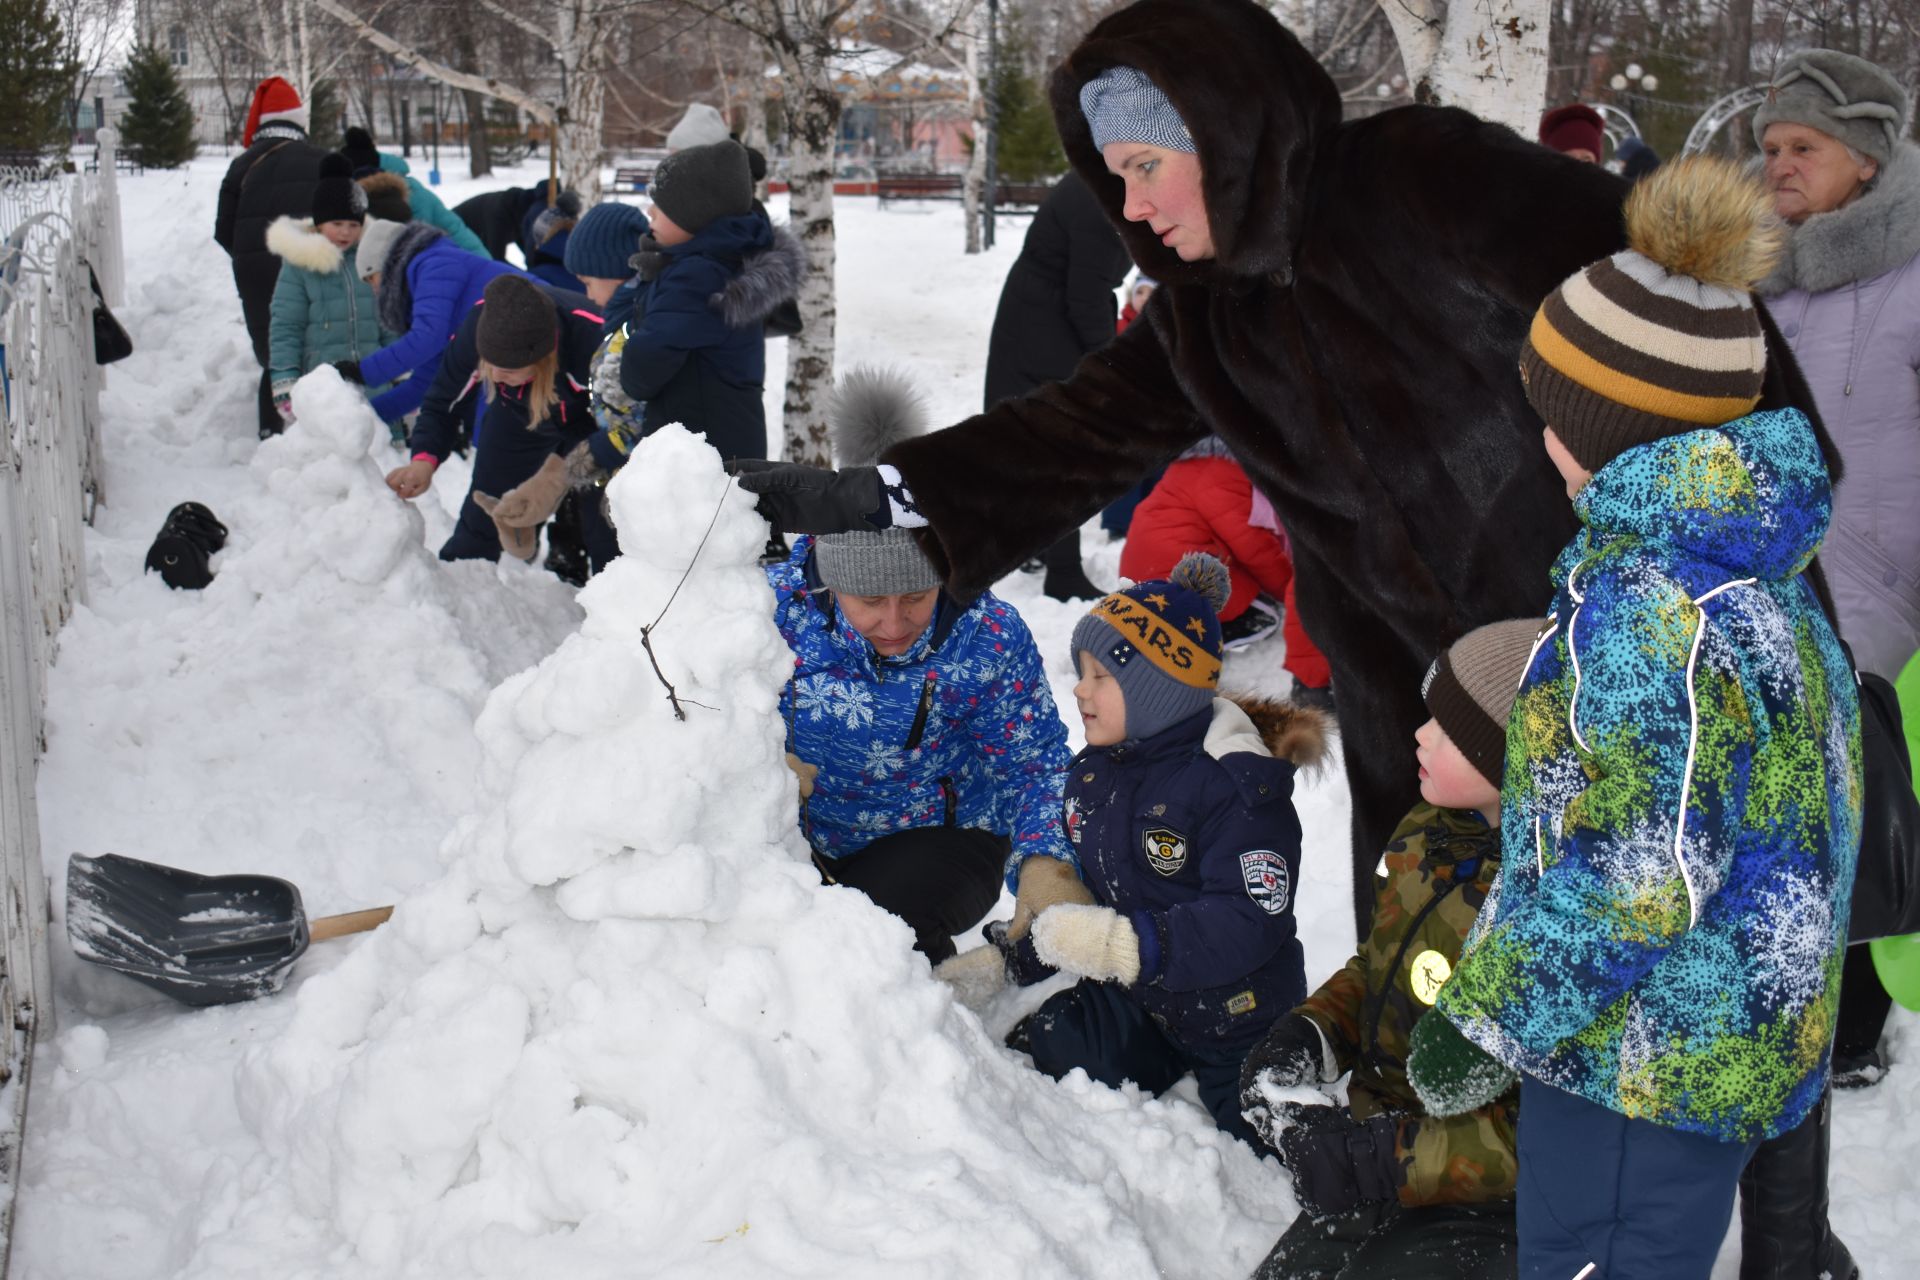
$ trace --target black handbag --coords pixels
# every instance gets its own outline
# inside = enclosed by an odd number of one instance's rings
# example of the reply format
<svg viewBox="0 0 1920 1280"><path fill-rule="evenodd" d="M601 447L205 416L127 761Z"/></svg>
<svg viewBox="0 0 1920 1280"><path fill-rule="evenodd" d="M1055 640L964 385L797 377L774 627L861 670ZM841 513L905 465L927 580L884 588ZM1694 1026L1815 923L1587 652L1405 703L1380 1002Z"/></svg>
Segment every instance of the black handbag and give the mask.
<svg viewBox="0 0 1920 1280"><path fill-rule="evenodd" d="M172 509L150 549L145 562L145 571L158 573L171 589L204 589L214 578L209 566L210 557L224 547L229 531L208 508L198 502L183 502Z"/></svg>
<svg viewBox="0 0 1920 1280"><path fill-rule="evenodd" d="M92 321L96 363L104 365L126 358L134 349L130 336L113 315L107 305L96 275L89 264L89 280L96 301L92 310Z"/></svg>
<svg viewBox="0 0 1920 1280"><path fill-rule="evenodd" d="M1848 939L1853 943L1920 932L1920 796L1916 796L1900 706L1893 686L1877 674L1859 672L1859 684L1864 782L1861 840Z"/></svg>

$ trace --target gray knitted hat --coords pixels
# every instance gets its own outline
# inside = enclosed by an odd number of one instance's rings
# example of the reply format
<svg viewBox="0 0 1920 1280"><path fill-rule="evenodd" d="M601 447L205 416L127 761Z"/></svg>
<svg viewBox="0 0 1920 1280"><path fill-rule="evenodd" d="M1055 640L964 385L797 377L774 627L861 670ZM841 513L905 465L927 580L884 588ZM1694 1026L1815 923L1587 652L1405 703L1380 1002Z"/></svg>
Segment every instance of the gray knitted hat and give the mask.
<svg viewBox="0 0 1920 1280"><path fill-rule="evenodd" d="M535 364L557 347L557 314L552 300L532 281L518 274L497 276L487 284L483 294L483 308L475 335L478 356L499 369L523 369Z"/></svg>
<svg viewBox="0 0 1920 1280"><path fill-rule="evenodd" d="M1422 693L1433 716L1469 762L1488 781L1498 788L1503 783L1507 721L1542 625L1536 619L1518 619L1488 624L1464 635L1435 660L1426 677Z"/></svg>
<svg viewBox="0 0 1920 1280"><path fill-rule="evenodd" d="M1756 142L1763 142L1767 126L1776 123L1800 124L1836 138L1878 162L1882 170L1896 158L1908 111L1908 96L1895 78L1872 62L1836 50L1816 49L1795 54L1784 62L1770 85L1768 97L1754 113L1753 128Z"/></svg>
<svg viewBox="0 0 1920 1280"><path fill-rule="evenodd" d="M829 411L836 461L842 467L874 465L890 446L918 433L925 419L924 407L905 376L890 370L857 365L844 376L832 394ZM833 591L858 597L914 593L938 587L942 579L908 529L891 528L881 531L819 535L814 542L815 567L824 586Z"/></svg>
<svg viewBox="0 0 1920 1280"><path fill-rule="evenodd" d="M1197 153L1197 143L1167 96L1145 73L1131 66L1121 65L1112 67L1082 85L1079 97L1081 109L1092 133L1095 146L1100 149L1115 141L1144 143L1186 153Z"/></svg>
<svg viewBox="0 0 1920 1280"><path fill-rule="evenodd" d="M361 240L357 247L356 270L362 280L367 280L373 275L382 271L389 251L408 224L390 221L376 217L367 217L364 222L364 228Z"/></svg>
<svg viewBox="0 0 1920 1280"><path fill-rule="evenodd" d="M753 210L753 188L748 157L743 147L730 140L694 147L675 153L660 163L646 191L649 198L674 224L691 233L698 233L720 218L747 214Z"/></svg>

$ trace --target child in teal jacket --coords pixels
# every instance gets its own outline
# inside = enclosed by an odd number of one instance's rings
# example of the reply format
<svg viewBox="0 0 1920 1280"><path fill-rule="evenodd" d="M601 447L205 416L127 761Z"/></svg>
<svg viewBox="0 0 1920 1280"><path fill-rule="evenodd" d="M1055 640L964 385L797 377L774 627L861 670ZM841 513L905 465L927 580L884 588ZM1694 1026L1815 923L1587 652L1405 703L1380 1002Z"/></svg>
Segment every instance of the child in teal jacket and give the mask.
<svg viewBox="0 0 1920 1280"><path fill-rule="evenodd" d="M293 421L290 397L293 384L313 368L338 361L358 361L372 354L391 338L380 329L374 292L355 270L355 253L364 228L366 195L348 176L344 162L332 155L323 163L310 220L281 216L267 229L267 247L283 261L270 308L269 363L274 403L284 425Z"/></svg>

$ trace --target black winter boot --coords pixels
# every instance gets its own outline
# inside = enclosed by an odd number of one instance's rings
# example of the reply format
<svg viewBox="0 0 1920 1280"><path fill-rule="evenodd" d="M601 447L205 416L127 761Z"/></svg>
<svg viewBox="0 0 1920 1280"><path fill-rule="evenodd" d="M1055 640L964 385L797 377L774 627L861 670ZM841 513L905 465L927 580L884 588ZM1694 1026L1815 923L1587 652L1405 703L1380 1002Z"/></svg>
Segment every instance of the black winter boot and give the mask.
<svg viewBox="0 0 1920 1280"><path fill-rule="evenodd" d="M1831 1131L1831 1096L1830 1092L1797 1128L1761 1144L1739 1179L1742 1248L1739 1280L1859 1280L1860 1272L1846 1247L1833 1235L1828 1219L1828 1180Z"/></svg>
<svg viewBox="0 0 1920 1280"><path fill-rule="evenodd" d="M1078 529L1074 529L1042 553L1045 572L1042 591L1049 597L1058 601L1097 600L1107 594L1087 579L1082 563Z"/></svg>

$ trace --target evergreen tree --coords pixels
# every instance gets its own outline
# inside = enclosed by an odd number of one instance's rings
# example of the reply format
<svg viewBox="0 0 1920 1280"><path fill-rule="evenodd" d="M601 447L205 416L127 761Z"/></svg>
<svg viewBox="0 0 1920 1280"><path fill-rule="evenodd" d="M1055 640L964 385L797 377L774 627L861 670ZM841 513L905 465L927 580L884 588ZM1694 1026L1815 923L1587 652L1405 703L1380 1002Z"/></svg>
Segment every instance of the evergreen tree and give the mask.
<svg viewBox="0 0 1920 1280"><path fill-rule="evenodd" d="M62 30L48 0L0 0L0 152L38 156L54 149L65 137L66 101L76 74L62 53Z"/></svg>
<svg viewBox="0 0 1920 1280"><path fill-rule="evenodd" d="M343 105L337 84L331 79L320 81L314 86L308 99L309 113L308 139L315 146L323 150L337 150L343 141L342 117Z"/></svg>
<svg viewBox="0 0 1920 1280"><path fill-rule="evenodd" d="M999 65L994 94L998 132L997 163L999 179L1010 183L1030 183L1050 180L1066 172L1068 165L1053 118L1038 79L1028 70L1026 41L1018 26L1011 23L998 51Z"/></svg>
<svg viewBox="0 0 1920 1280"><path fill-rule="evenodd" d="M137 163L146 168L176 168L190 160L198 150L194 137L194 114L168 54L151 44L136 46L130 57L124 78L131 102L121 122L122 143Z"/></svg>

